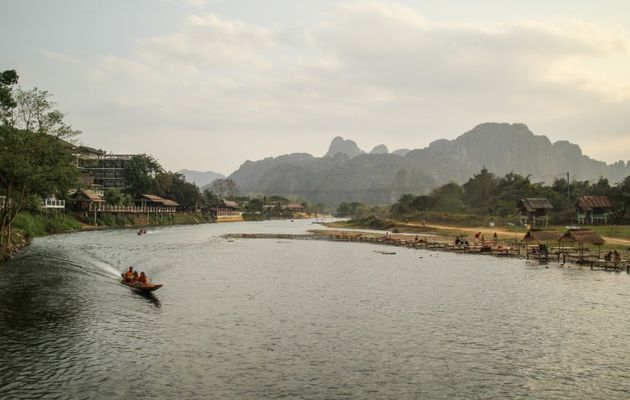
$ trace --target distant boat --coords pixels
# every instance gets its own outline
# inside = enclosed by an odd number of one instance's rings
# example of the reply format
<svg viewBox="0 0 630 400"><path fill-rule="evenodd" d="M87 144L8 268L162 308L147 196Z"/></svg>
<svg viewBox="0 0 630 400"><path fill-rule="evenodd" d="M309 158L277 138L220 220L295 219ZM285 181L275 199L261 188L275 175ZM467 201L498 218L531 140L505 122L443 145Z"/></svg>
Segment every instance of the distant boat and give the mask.
<svg viewBox="0 0 630 400"><path fill-rule="evenodd" d="M386 255L394 255L397 253L393 251L378 250L374 250L375 253Z"/></svg>

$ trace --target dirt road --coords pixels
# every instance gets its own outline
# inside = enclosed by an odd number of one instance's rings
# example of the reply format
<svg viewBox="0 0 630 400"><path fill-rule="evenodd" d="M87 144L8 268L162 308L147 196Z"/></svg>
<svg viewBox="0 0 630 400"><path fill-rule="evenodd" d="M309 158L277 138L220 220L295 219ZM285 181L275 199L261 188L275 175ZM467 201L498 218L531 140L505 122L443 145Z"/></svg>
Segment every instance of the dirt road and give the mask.
<svg viewBox="0 0 630 400"><path fill-rule="evenodd" d="M448 225L434 224L428 224L424 225L416 222L410 222L406 224L410 226L426 228L433 228L439 230L458 232L466 232L474 234L474 233L481 232L487 240L492 238L495 231L500 238L505 239L513 238L516 234L520 238L524 233L522 230L517 232L507 230L503 227L464 227ZM602 236L607 243L616 245L629 246L630 248L630 240L606 236Z"/></svg>

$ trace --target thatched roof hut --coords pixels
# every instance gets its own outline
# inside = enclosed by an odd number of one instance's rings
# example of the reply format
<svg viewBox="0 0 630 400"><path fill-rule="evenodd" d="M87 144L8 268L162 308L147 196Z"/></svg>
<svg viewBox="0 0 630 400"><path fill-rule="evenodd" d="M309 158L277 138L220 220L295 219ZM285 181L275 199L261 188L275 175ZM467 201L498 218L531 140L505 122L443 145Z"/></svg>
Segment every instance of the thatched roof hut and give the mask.
<svg viewBox="0 0 630 400"><path fill-rule="evenodd" d="M566 232L565 232L559 240L561 242L575 242L581 244L581 245L588 244L599 246L603 245L605 241L602 237L595 232L589 229L570 229Z"/></svg>
<svg viewBox="0 0 630 400"><path fill-rule="evenodd" d="M523 238L523 240L528 241L544 242L557 241L561 238L562 234L558 231L554 229L532 228L527 232Z"/></svg>
<svg viewBox="0 0 630 400"><path fill-rule="evenodd" d="M553 209L553 206L547 198L525 198L520 200L518 206L521 222L523 224L528 224L532 226L538 225L544 222L544 226L546 227L548 223L548 212Z"/></svg>
<svg viewBox="0 0 630 400"><path fill-rule="evenodd" d="M529 212L533 212L541 210L550 210L554 208L553 206L547 198L526 198L520 200L519 204L519 208L520 208Z"/></svg>

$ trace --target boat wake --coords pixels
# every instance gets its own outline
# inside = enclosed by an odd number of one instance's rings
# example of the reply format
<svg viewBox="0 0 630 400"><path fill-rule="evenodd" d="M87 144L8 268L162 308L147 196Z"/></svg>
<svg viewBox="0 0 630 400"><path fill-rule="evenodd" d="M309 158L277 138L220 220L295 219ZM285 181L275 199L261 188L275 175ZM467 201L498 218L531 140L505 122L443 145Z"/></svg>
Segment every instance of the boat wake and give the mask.
<svg viewBox="0 0 630 400"><path fill-rule="evenodd" d="M119 278L121 273L111 265L104 262L98 261L97 260L94 264L98 267L102 269L115 277Z"/></svg>

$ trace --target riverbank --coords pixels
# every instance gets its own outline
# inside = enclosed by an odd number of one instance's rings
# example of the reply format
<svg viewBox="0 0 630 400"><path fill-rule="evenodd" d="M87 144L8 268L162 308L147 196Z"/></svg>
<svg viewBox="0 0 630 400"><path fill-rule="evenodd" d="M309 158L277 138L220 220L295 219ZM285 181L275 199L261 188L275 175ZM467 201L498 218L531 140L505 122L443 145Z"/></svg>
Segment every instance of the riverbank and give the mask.
<svg viewBox="0 0 630 400"><path fill-rule="evenodd" d="M429 222L409 221L400 221L392 219L378 218L373 216L361 219L335 222L324 224L328 227L338 229L371 229L386 230L396 233L429 233L444 237L449 240L454 240L456 236L470 237L479 232L487 238L493 238L495 233L500 241L520 241L528 230L517 226L509 227L497 226L493 227L483 226L464 226L452 224L438 224ZM630 226L615 226L609 225L607 226L587 226L603 237L606 243L600 249L607 250L630 251ZM563 226L549 226L550 229L556 229L561 232L567 229Z"/></svg>
<svg viewBox="0 0 630 400"><path fill-rule="evenodd" d="M215 222L208 214L198 213L177 213L161 216L149 216L145 214L129 215L105 214L97 216L95 225L93 219L86 220L76 215L61 213L53 213L49 214L39 213L23 212L18 215L13 225L11 238L7 247L0 246L0 262L6 261L30 243L34 237L39 237L56 234L107 229L124 229L176 225L189 225Z"/></svg>
<svg viewBox="0 0 630 400"><path fill-rule="evenodd" d="M318 230L310 230L308 234L273 234L269 233L259 234L246 233L224 235L229 239L274 239L297 240L322 240L377 244L381 245L474 255L484 255L524 259L536 261L542 264L555 263L562 266L568 265L587 266L593 269L599 269L630 272L630 261L627 253L622 253L622 261L618 263L603 260L603 251L592 252L572 246L546 248L543 252L537 244L516 240L512 237L507 239L504 237L491 240L466 244L455 241L455 237L441 232L441 235L426 232L407 232L391 233L387 231L348 229L340 229ZM325 226L337 225L340 223L330 223ZM395 254L395 252L385 252L381 254Z"/></svg>

